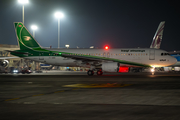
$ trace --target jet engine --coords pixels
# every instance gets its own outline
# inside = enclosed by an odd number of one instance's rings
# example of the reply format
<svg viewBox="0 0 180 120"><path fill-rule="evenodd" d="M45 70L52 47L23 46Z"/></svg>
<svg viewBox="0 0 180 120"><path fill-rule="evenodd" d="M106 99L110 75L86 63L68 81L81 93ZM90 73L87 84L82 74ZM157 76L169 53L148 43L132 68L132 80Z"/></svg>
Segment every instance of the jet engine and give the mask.
<svg viewBox="0 0 180 120"><path fill-rule="evenodd" d="M103 63L102 66L102 71L107 72L129 72L129 67L121 67L119 63L115 62L110 62L106 63Z"/></svg>
<svg viewBox="0 0 180 120"><path fill-rule="evenodd" d="M0 61L0 66L5 67L7 67L9 63L9 61L7 60L3 60L5 61Z"/></svg>

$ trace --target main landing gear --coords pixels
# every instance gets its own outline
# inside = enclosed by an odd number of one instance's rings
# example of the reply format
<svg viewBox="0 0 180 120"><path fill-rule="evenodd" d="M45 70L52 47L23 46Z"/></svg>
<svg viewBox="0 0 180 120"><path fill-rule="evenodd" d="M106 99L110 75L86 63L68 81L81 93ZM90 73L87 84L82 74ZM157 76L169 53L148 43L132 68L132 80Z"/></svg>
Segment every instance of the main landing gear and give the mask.
<svg viewBox="0 0 180 120"><path fill-rule="evenodd" d="M94 71L92 70L90 70L86 73L90 76L94 75ZM97 73L97 75L102 75L103 74L102 70L98 70Z"/></svg>
<svg viewBox="0 0 180 120"><path fill-rule="evenodd" d="M97 75L102 75L103 74L102 70L98 70L97 73Z"/></svg>
<svg viewBox="0 0 180 120"><path fill-rule="evenodd" d="M90 70L86 73L90 76L94 75L94 71L92 70Z"/></svg>

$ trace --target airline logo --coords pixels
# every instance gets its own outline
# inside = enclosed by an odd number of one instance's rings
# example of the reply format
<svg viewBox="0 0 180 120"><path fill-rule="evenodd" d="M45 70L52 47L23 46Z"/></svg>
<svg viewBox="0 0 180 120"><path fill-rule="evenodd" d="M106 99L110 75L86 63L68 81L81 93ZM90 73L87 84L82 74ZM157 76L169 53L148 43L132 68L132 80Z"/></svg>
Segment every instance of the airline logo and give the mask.
<svg viewBox="0 0 180 120"><path fill-rule="evenodd" d="M156 37L156 38L153 42L152 46L155 47L157 44L157 46L161 44L162 36L163 35L159 35L157 36ZM156 40L156 41L155 42L155 40Z"/></svg>
<svg viewBox="0 0 180 120"><path fill-rule="evenodd" d="M22 27L22 25L18 25L18 27Z"/></svg>
<svg viewBox="0 0 180 120"><path fill-rule="evenodd" d="M156 39L157 41L158 46L159 45L162 39L162 35L158 35Z"/></svg>
<svg viewBox="0 0 180 120"><path fill-rule="evenodd" d="M25 36L23 37L25 41L27 41L31 40L31 37L27 36Z"/></svg>
<svg viewBox="0 0 180 120"><path fill-rule="evenodd" d="M160 47L161 42L162 40L163 32L165 24L165 22L161 22L159 26L153 39L153 41L150 47L151 48L155 48L159 49Z"/></svg>

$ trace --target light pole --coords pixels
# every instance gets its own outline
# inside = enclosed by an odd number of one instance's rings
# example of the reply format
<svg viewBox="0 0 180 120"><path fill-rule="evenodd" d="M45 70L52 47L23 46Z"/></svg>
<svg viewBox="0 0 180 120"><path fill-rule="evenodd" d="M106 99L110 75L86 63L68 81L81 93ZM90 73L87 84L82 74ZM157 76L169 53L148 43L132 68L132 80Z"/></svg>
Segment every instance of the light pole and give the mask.
<svg viewBox="0 0 180 120"><path fill-rule="evenodd" d="M19 3L22 4L22 21L24 25L24 4L30 3L29 2L29 0L18 0Z"/></svg>
<svg viewBox="0 0 180 120"><path fill-rule="evenodd" d="M33 31L33 36L35 39L35 30L39 29L38 28L36 25L32 25L31 28ZM33 68L31 69L36 70L36 64L40 65L38 64L40 63L33 61ZM37 66L37 69L39 69L39 66Z"/></svg>
<svg viewBox="0 0 180 120"><path fill-rule="evenodd" d="M59 12L56 12L55 15L56 18L58 18L58 49L60 46L60 19L64 17L63 13Z"/></svg>
<svg viewBox="0 0 180 120"><path fill-rule="evenodd" d="M32 25L31 28L33 31L33 36L35 39L35 30L37 30L38 29L36 25Z"/></svg>

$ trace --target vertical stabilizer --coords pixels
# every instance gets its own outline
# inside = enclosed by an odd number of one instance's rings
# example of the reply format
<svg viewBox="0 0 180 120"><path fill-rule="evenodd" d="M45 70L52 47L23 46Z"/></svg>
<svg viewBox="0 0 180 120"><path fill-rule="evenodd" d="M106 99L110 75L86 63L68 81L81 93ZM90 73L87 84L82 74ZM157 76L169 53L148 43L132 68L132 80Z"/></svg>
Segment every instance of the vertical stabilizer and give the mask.
<svg viewBox="0 0 180 120"><path fill-rule="evenodd" d="M21 50L30 49L37 48L41 48L37 41L35 40L33 36L32 36L24 25L23 23L19 22L15 22L14 25L15 25L15 29L18 43Z"/></svg>
<svg viewBox="0 0 180 120"><path fill-rule="evenodd" d="M165 24L165 21L162 21L159 25L157 30L153 38L153 40L151 44L150 48L154 48L159 49L161 44L163 33L164 28Z"/></svg>

